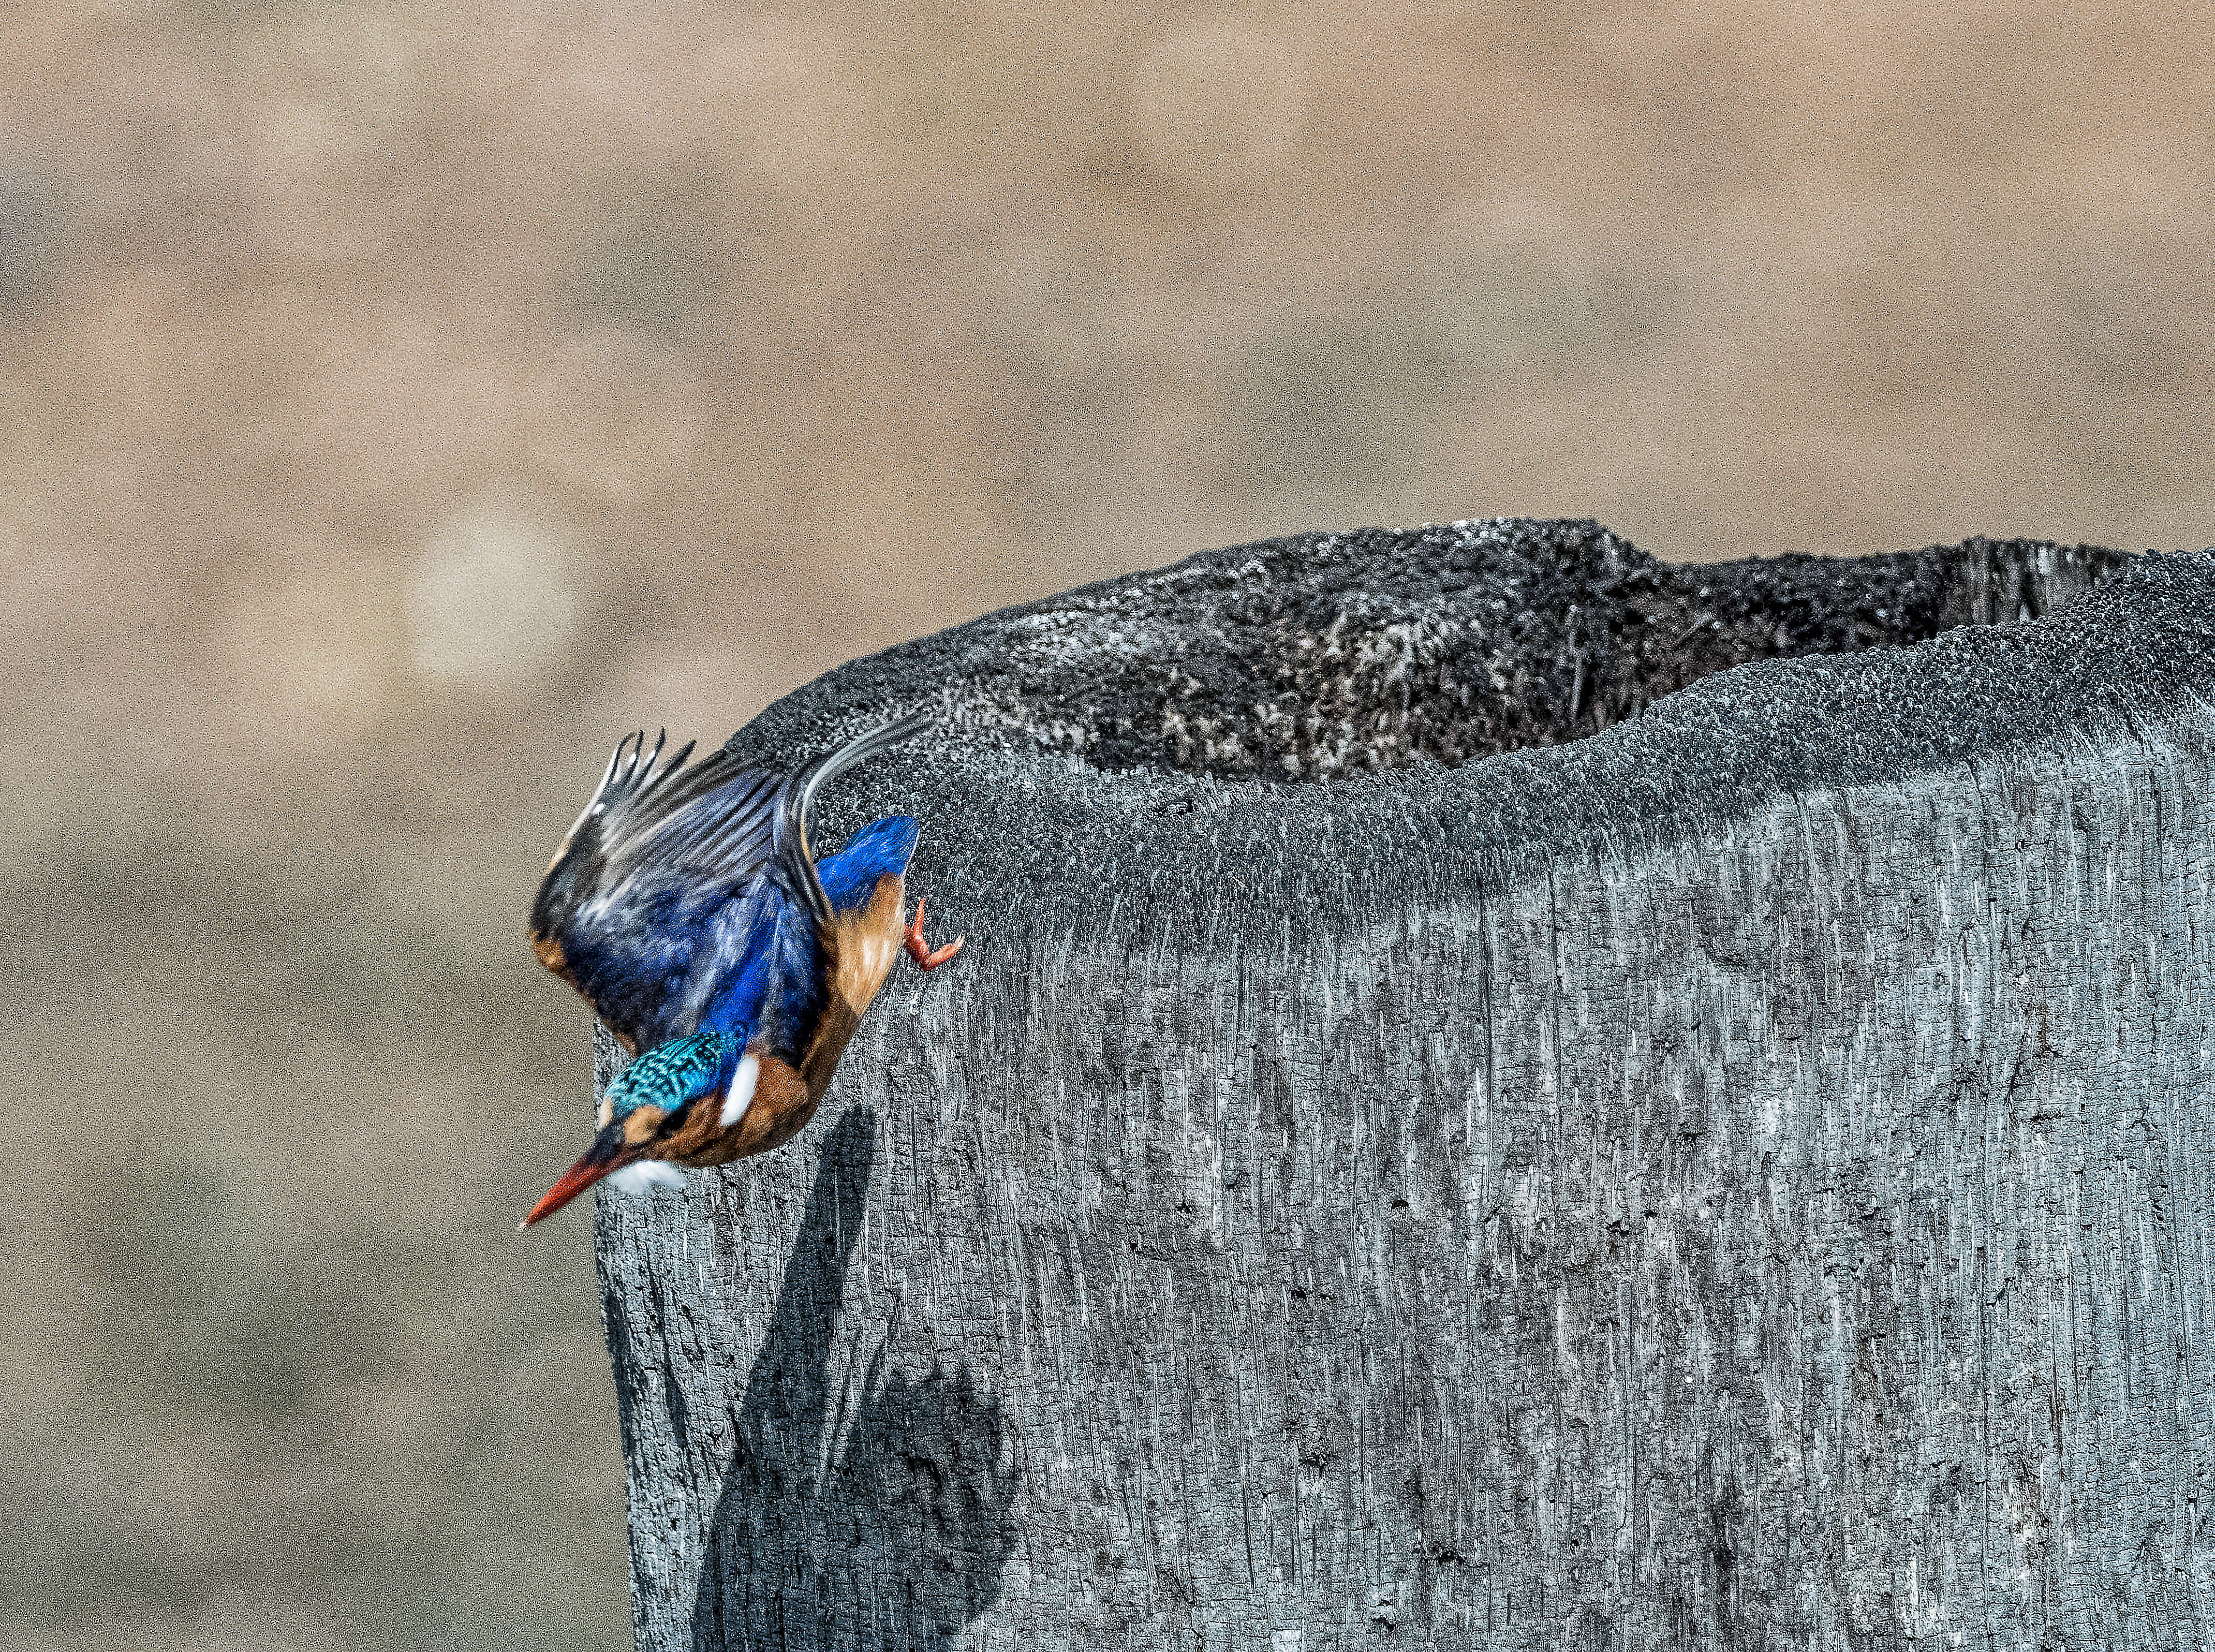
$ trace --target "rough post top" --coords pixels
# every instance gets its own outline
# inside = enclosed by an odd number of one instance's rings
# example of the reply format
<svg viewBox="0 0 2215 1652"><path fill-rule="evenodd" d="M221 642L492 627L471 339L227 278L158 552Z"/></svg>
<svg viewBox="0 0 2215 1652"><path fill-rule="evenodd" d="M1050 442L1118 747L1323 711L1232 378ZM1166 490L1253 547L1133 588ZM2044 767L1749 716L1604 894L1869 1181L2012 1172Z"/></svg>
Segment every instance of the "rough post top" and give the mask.
<svg viewBox="0 0 2215 1652"><path fill-rule="evenodd" d="M1784 792L1881 783L2063 736L2142 729L2215 692L2215 552L2144 556L2016 539L1847 560L1796 556L1691 566L1662 564L1594 523L1495 519L1407 531L1304 536L1221 550L999 612L839 667L768 709L731 742L744 756L780 763L906 710L934 712L941 727L880 760L828 804L823 842L868 811L907 810L925 822L923 877L952 925L1003 933L1151 910L1206 932L1299 901L1321 922L1495 881L1561 856L1660 844L1744 814Z"/></svg>

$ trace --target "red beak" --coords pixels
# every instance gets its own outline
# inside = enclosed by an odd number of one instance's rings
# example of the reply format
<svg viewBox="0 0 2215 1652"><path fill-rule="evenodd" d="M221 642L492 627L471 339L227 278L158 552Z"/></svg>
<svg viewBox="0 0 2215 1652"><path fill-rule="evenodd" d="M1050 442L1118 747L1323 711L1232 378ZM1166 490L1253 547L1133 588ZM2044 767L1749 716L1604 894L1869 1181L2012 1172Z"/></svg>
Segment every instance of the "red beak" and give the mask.
<svg viewBox="0 0 2215 1652"><path fill-rule="evenodd" d="M600 1131L586 1152L550 1188L524 1219L519 1227L525 1229L558 1210L601 1179L641 1157L644 1150L624 1140L622 1121L614 1121Z"/></svg>

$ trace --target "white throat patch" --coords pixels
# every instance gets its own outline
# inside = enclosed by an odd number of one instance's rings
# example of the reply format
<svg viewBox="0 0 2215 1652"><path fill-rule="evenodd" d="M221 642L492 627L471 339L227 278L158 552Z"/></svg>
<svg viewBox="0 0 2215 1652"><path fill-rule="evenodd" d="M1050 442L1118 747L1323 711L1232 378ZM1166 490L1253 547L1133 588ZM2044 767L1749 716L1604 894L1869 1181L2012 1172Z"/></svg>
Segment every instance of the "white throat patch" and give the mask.
<svg viewBox="0 0 2215 1652"><path fill-rule="evenodd" d="M626 1195L635 1195L656 1188L684 1188L687 1179L682 1169L663 1161L641 1159L618 1170L608 1176L607 1183Z"/></svg>
<svg viewBox="0 0 2215 1652"><path fill-rule="evenodd" d="M742 1056L733 1078L719 1115L718 1125L727 1129L735 1125L744 1117L750 1107L758 1078L760 1066L758 1058L750 1052Z"/></svg>

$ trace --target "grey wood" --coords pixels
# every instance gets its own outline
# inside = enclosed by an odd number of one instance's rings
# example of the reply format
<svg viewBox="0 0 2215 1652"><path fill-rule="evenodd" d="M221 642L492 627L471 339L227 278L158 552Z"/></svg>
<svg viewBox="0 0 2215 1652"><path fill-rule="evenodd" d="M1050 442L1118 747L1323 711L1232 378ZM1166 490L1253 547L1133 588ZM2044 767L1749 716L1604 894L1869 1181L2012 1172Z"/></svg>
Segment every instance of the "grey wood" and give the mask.
<svg viewBox="0 0 2215 1652"><path fill-rule="evenodd" d="M837 671L765 714L733 743L767 758L920 705L942 726L833 793L819 840L894 808L925 823L914 884L968 951L928 980L903 967L861 1030L818 1121L786 1151L598 1211L599 1262L629 1471L634 1600L642 1648L2215 1647L2215 1107L2210 778L2215 762L2215 560L1985 542L1895 557L1666 568L1592 525L1493 522L1246 546L996 616Z"/></svg>

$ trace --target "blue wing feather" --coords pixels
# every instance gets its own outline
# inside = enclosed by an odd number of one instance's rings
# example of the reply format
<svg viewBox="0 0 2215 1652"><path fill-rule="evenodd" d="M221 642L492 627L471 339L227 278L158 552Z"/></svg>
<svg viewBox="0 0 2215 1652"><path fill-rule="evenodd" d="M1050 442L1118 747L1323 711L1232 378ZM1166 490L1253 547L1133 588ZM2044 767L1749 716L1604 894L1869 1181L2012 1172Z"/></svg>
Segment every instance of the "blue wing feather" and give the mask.
<svg viewBox="0 0 2215 1652"><path fill-rule="evenodd" d="M803 1042L822 1004L822 958L814 918L865 902L880 876L905 869L917 839L913 819L893 815L862 829L836 854L812 866L804 852L806 804L823 782L916 726L911 718L866 734L790 776L741 769L726 751L687 767L688 746L663 765L660 743L648 752L641 736L619 745L602 785L550 868L533 910L532 941L541 960L578 988L629 1047L637 1053L696 1033L772 1034L777 1046Z"/></svg>
<svg viewBox="0 0 2215 1652"><path fill-rule="evenodd" d="M820 1013L827 991L820 948L813 922L804 912L793 908L780 915L769 948L761 1034L770 1047L786 1060L796 1064L805 1053L803 1047Z"/></svg>
<svg viewBox="0 0 2215 1652"><path fill-rule="evenodd" d="M759 903L789 878L776 857L776 814L791 778L743 769L724 751L688 767L689 746L663 764L660 743L649 753L636 736L619 746L600 788L571 832L541 887L532 915L531 938L541 960L572 983L635 1053L695 1032L721 973L742 962L752 931L768 918Z"/></svg>
<svg viewBox="0 0 2215 1652"><path fill-rule="evenodd" d="M759 1029L776 962L774 942L781 919L793 909L775 890L758 890L742 901L733 902L718 927L723 931L712 943L709 966L698 972L699 1001L696 1023L703 1030L723 1030L749 1039Z"/></svg>

